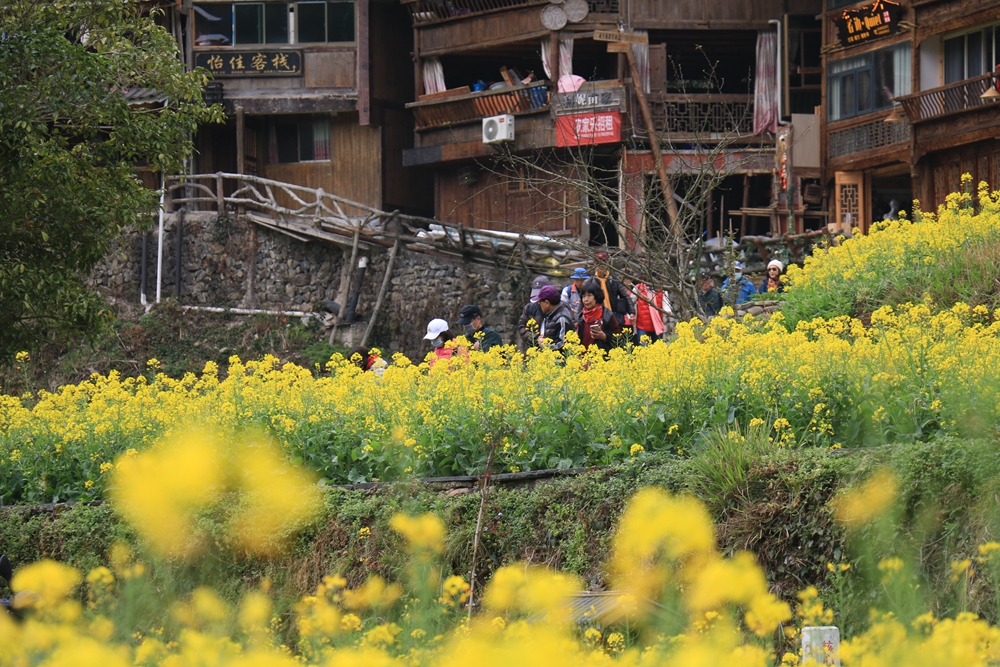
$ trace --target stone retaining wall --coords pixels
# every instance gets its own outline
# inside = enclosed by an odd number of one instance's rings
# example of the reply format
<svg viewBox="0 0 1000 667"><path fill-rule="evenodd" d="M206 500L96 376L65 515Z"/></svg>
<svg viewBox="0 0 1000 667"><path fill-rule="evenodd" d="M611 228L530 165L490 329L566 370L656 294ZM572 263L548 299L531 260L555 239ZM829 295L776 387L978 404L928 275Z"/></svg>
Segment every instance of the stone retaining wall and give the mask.
<svg viewBox="0 0 1000 667"><path fill-rule="evenodd" d="M524 271L495 268L402 250L397 257L389 287L370 342L420 359L429 349L422 339L428 321L439 316L453 323L453 334L462 329L454 325L462 305L476 302L483 310L487 324L497 330L506 342L516 342L516 323L528 295L532 276ZM306 243L264 228L258 228L255 290L258 309L316 312L321 319L323 302L337 298L342 264L349 259L350 249L317 240ZM181 231L181 288L179 302L183 305L227 307L241 306L245 289L248 228L244 222L204 212L187 213ZM90 276L91 284L117 298L139 302L143 235L133 234L126 236ZM358 252L370 258L357 309L357 317L367 322L381 285L387 260L385 248ZM162 268L161 298L176 297L176 262L177 214L166 216ZM155 227L147 234L147 302L156 298L157 231Z"/></svg>

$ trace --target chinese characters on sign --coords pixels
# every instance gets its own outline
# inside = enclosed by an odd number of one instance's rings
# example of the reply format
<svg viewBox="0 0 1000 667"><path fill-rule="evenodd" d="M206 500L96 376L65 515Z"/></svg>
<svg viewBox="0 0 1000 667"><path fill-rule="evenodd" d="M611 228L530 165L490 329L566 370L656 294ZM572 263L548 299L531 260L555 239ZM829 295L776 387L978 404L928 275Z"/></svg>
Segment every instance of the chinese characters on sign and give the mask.
<svg viewBox="0 0 1000 667"><path fill-rule="evenodd" d="M301 51L284 51L224 52L196 53L196 66L204 68L211 72L217 77L252 76L293 76L302 74L302 58Z"/></svg>
<svg viewBox="0 0 1000 667"><path fill-rule="evenodd" d="M878 0L872 4L845 10L842 14L834 19L838 29L838 34L841 45L848 46L891 34L898 31L898 24L901 12L900 5L889 0Z"/></svg>
<svg viewBox="0 0 1000 667"><path fill-rule="evenodd" d="M556 146L561 147L567 147L619 142L621 138L621 118L619 110L609 110L575 114L561 115L556 117Z"/></svg>

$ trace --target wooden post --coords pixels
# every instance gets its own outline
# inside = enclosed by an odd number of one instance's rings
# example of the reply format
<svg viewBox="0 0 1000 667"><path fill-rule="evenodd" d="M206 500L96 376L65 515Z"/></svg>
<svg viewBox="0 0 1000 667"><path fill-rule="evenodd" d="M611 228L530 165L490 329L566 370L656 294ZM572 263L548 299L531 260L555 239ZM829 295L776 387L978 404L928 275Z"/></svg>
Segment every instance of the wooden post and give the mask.
<svg viewBox="0 0 1000 667"><path fill-rule="evenodd" d="M237 156L236 173L242 175L245 173L245 127L244 110L242 106L236 106L236 126Z"/></svg>
<svg viewBox="0 0 1000 667"><path fill-rule="evenodd" d="M551 41L549 58L552 71L552 81L558 85L558 80L560 76L559 55L559 35L558 31L550 31L550 38Z"/></svg>
<svg viewBox="0 0 1000 667"><path fill-rule="evenodd" d="M746 211L749 205L749 201L750 187L749 189L750 178L750 174L744 174L741 220L740 232L741 238L746 235L746 229L748 217Z"/></svg>
<svg viewBox="0 0 1000 667"><path fill-rule="evenodd" d="M367 327L360 344L362 347L366 346L368 338L372 331L379 311L387 291L391 278L395 261L401 242L398 232L395 241L390 251L386 271Z"/></svg>
<svg viewBox="0 0 1000 667"><path fill-rule="evenodd" d="M419 97L425 93L423 79L423 63L420 55L419 30L414 27L413 32L414 53L413 51L414 67L415 93L415 99L419 99Z"/></svg>
<svg viewBox="0 0 1000 667"><path fill-rule="evenodd" d="M713 238L714 214L714 205L713 196L714 190L708 190L706 202L706 238L709 239Z"/></svg>
<svg viewBox="0 0 1000 667"><path fill-rule="evenodd" d="M355 228L353 239L351 255L349 260L348 287L347 294L349 298L351 284L353 277L353 270L357 259L357 255L360 237L361 223L357 222ZM329 344L333 345L336 339L337 327L340 322L341 316L345 311L347 307L347 297L345 297L344 303L340 305L338 312L337 311L329 338Z"/></svg>
<svg viewBox="0 0 1000 667"><path fill-rule="evenodd" d="M225 210L224 189L222 172L216 172L216 187L217 211L220 216L224 215L226 211Z"/></svg>
<svg viewBox="0 0 1000 667"><path fill-rule="evenodd" d="M370 5L369 0L357 0L355 4L357 12L357 19L358 33L356 37L357 61L357 79L356 83L357 99L356 105L359 116L358 125L363 126L371 125L371 60L370 37Z"/></svg>
<svg viewBox="0 0 1000 667"><path fill-rule="evenodd" d="M676 203L673 198L673 193L668 180L657 134L653 125L651 113L631 45L626 53L633 81L633 85L647 130L647 134L655 160L663 197L665 201L670 219L670 226L675 237L681 238L681 230L675 228L678 217L678 211Z"/></svg>

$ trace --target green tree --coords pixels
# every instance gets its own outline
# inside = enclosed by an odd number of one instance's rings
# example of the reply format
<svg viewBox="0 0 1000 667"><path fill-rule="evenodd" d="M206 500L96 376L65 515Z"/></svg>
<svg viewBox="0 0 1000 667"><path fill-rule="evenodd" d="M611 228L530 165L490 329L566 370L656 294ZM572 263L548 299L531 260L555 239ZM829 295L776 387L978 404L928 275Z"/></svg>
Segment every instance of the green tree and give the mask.
<svg viewBox="0 0 1000 667"><path fill-rule="evenodd" d="M137 176L137 164L165 173L177 169L192 149L190 137L199 123L222 120L221 107L207 107L201 98L205 72L185 72L174 38L157 23L161 10L143 11L138 0L5 0L0 3L0 363L48 338L77 333L92 335L108 325L112 317L104 298L85 287L84 277L107 253L124 228L150 220L158 204L158 192L144 188Z"/></svg>

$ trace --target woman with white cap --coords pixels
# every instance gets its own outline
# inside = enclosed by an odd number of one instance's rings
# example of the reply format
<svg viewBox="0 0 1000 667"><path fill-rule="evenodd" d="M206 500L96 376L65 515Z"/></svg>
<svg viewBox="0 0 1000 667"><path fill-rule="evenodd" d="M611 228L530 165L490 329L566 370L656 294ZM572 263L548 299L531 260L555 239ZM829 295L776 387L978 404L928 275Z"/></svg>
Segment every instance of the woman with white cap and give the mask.
<svg viewBox="0 0 1000 667"><path fill-rule="evenodd" d="M776 259L771 259L767 266L767 274L759 286L758 291L761 294L766 294L770 292L783 293L785 288L783 281L781 279L781 275L784 267L782 262Z"/></svg>
<svg viewBox="0 0 1000 667"><path fill-rule="evenodd" d="M453 337L449 330L449 326L448 322L442 319L434 319L429 322L424 340L430 341L435 357L429 362L432 367L433 362L438 359L449 359L453 356L455 349L453 346L445 346L447 342L453 339Z"/></svg>

